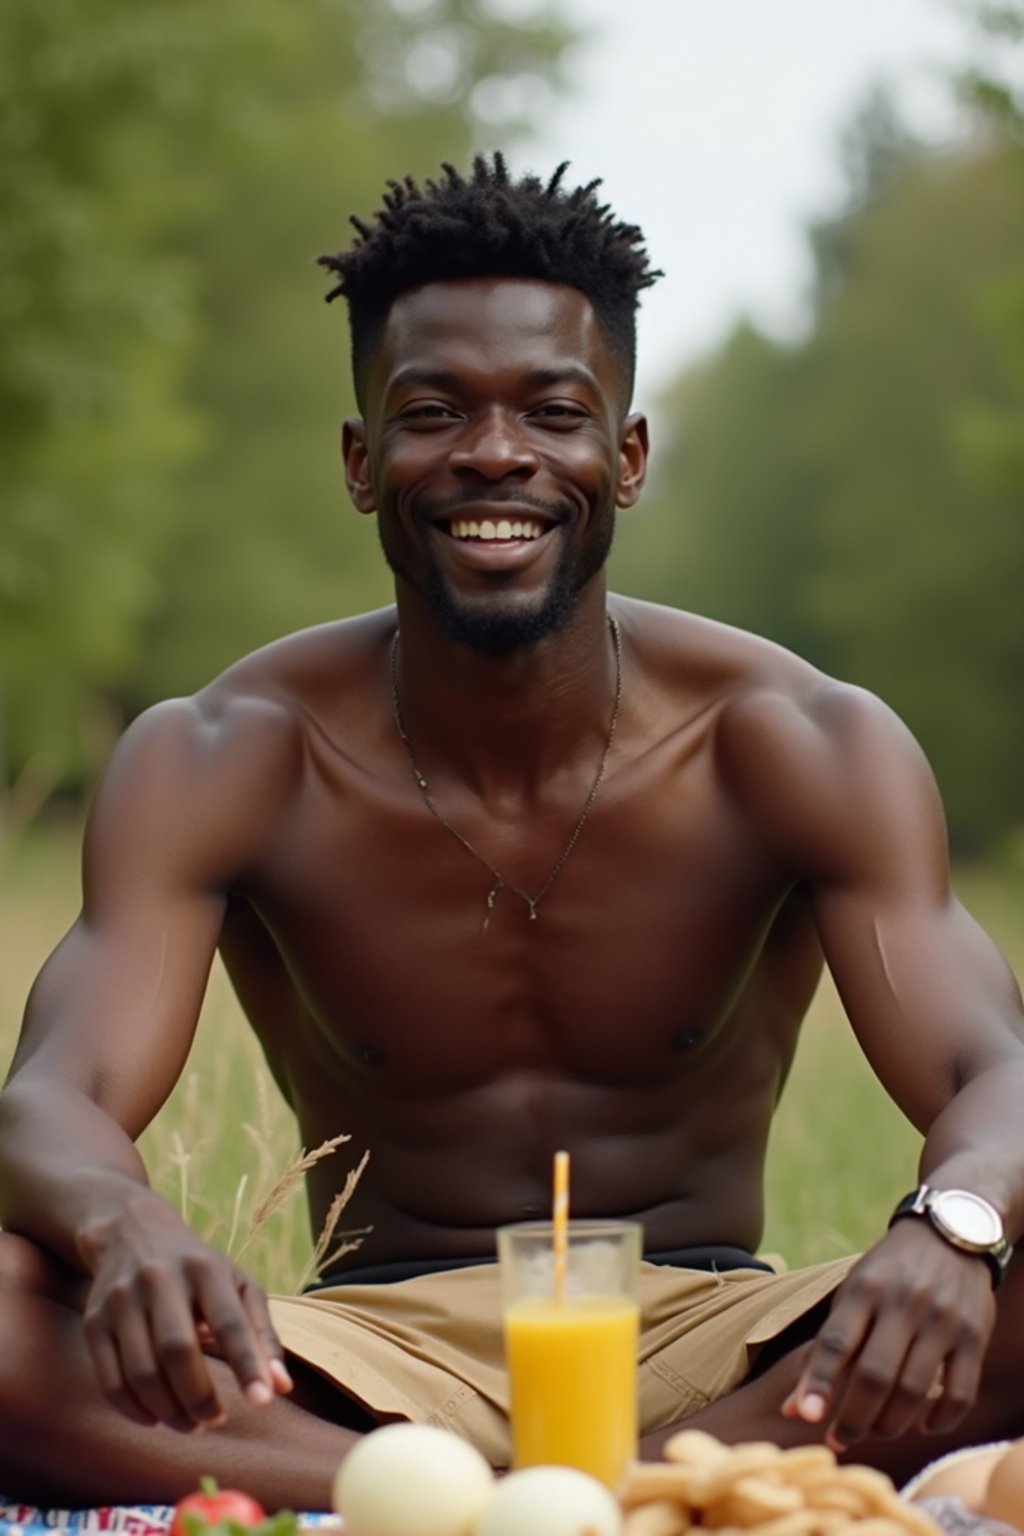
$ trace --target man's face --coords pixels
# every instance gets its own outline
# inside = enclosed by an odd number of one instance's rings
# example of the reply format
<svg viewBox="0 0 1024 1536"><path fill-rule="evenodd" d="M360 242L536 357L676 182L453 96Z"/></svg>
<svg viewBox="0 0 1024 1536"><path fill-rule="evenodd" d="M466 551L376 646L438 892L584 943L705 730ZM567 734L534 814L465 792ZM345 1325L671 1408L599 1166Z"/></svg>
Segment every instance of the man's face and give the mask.
<svg viewBox="0 0 1024 1536"><path fill-rule="evenodd" d="M616 505L631 505L642 484L647 442L642 418L621 415L622 381L587 297L569 286L516 279L477 279L429 283L397 299L366 377L366 421L346 423L345 453L350 492L359 510L377 512L384 555L400 583L423 595L454 637L483 651L503 653L557 631L572 617L579 593L604 565L611 543Z"/></svg>

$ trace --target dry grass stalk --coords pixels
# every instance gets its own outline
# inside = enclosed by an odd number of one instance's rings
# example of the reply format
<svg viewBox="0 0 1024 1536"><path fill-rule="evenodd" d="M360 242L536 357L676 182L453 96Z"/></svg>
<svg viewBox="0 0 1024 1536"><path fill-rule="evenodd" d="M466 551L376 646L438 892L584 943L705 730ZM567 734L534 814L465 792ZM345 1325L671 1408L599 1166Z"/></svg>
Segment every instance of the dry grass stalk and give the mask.
<svg viewBox="0 0 1024 1536"><path fill-rule="evenodd" d="M259 1167L259 1184L265 1186L273 1180L275 1163L272 1147L269 1140L255 1126L244 1120L240 1126L256 1151Z"/></svg>
<svg viewBox="0 0 1024 1536"><path fill-rule="evenodd" d="M269 1147L273 1140L273 1116L271 1108L269 1087L267 1079L262 1073L257 1073L255 1079L255 1088L258 1126L259 1134L265 1144Z"/></svg>
<svg viewBox="0 0 1024 1536"><path fill-rule="evenodd" d="M255 1073L253 1081L256 1104L256 1125L242 1121L242 1129L255 1149L259 1163L259 1183L261 1187L271 1185L275 1178L274 1125L268 1086L265 1076L261 1073Z"/></svg>
<svg viewBox="0 0 1024 1536"><path fill-rule="evenodd" d="M189 1167L192 1156L186 1149L180 1134L175 1130L171 1135L172 1150L170 1161L178 1170L179 1206L182 1218L186 1223L190 1220L189 1207Z"/></svg>
<svg viewBox="0 0 1024 1536"><path fill-rule="evenodd" d="M363 1237L372 1228L366 1228L346 1234L342 1242L332 1249L330 1245L334 1239L341 1216L352 1195L369 1159L368 1148L356 1167L350 1170L341 1189L331 1203L322 1229L317 1239L310 1257L303 1269L296 1290L301 1291L312 1277L327 1269L340 1258L358 1247Z"/></svg>
<svg viewBox="0 0 1024 1536"><path fill-rule="evenodd" d="M254 1210L248 1231L241 1244L236 1256L239 1260L274 1214L303 1181L307 1172L325 1157L330 1155L342 1144L351 1139L348 1134L341 1134L324 1142L318 1147L308 1152L304 1151L286 1168Z"/></svg>
<svg viewBox="0 0 1024 1536"><path fill-rule="evenodd" d="M237 1186L233 1203L231 1220L226 1247L226 1251L229 1255L233 1254L234 1247L240 1222L243 1201L248 1182L248 1175L243 1173Z"/></svg>

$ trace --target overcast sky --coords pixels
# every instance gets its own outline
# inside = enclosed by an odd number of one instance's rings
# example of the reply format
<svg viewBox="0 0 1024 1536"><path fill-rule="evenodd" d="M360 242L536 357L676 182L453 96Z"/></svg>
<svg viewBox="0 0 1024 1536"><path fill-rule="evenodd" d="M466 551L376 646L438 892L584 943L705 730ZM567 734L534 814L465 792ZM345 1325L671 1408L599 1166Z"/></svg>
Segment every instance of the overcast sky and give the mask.
<svg viewBox="0 0 1024 1536"><path fill-rule="evenodd" d="M801 231L810 218L833 207L842 187L835 148L840 130L876 79L895 83L912 124L934 136L948 135L955 121L944 76L953 62L963 63L969 33L952 0L564 0L565 10L599 35L574 60L575 96L546 116L538 140L514 159L541 172L570 157L575 181L600 175L617 213L644 228L653 257L667 275L643 300L639 397L651 394L678 365L718 340L736 312L744 309L769 328L792 330L798 323L809 270ZM529 9L530 0L500 0L509 13Z"/></svg>

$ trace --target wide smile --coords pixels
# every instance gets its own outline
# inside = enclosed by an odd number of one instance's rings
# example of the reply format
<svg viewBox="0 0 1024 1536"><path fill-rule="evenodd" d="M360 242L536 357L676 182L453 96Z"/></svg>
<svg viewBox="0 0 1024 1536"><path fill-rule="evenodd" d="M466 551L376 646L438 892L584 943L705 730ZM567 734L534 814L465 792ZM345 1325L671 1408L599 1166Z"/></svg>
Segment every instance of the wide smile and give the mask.
<svg viewBox="0 0 1024 1536"><path fill-rule="evenodd" d="M546 551L562 543L554 537L562 526L558 520L520 504L479 502L457 508L436 517L433 522L434 535L439 537L445 563L469 573L492 574L511 574L539 562L546 564Z"/></svg>
<svg viewBox="0 0 1024 1536"><path fill-rule="evenodd" d="M533 540L541 537L547 530L548 525L535 518L494 518L472 519L454 519L447 524L447 531L454 539L508 542L515 540Z"/></svg>

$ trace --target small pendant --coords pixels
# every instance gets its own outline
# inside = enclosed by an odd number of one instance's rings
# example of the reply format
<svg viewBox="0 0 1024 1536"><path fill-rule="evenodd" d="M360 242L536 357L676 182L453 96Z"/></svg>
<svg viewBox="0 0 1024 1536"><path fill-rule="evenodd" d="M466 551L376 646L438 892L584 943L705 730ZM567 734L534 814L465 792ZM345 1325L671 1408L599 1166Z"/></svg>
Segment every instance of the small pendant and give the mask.
<svg viewBox="0 0 1024 1536"><path fill-rule="evenodd" d="M494 909L497 897L504 883L500 878L489 891L486 898L484 919L482 926L482 931L486 931L489 925L491 915Z"/></svg>
<svg viewBox="0 0 1024 1536"><path fill-rule="evenodd" d="M530 921L537 921L536 901L527 897L529 908L529 917Z"/></svg>

